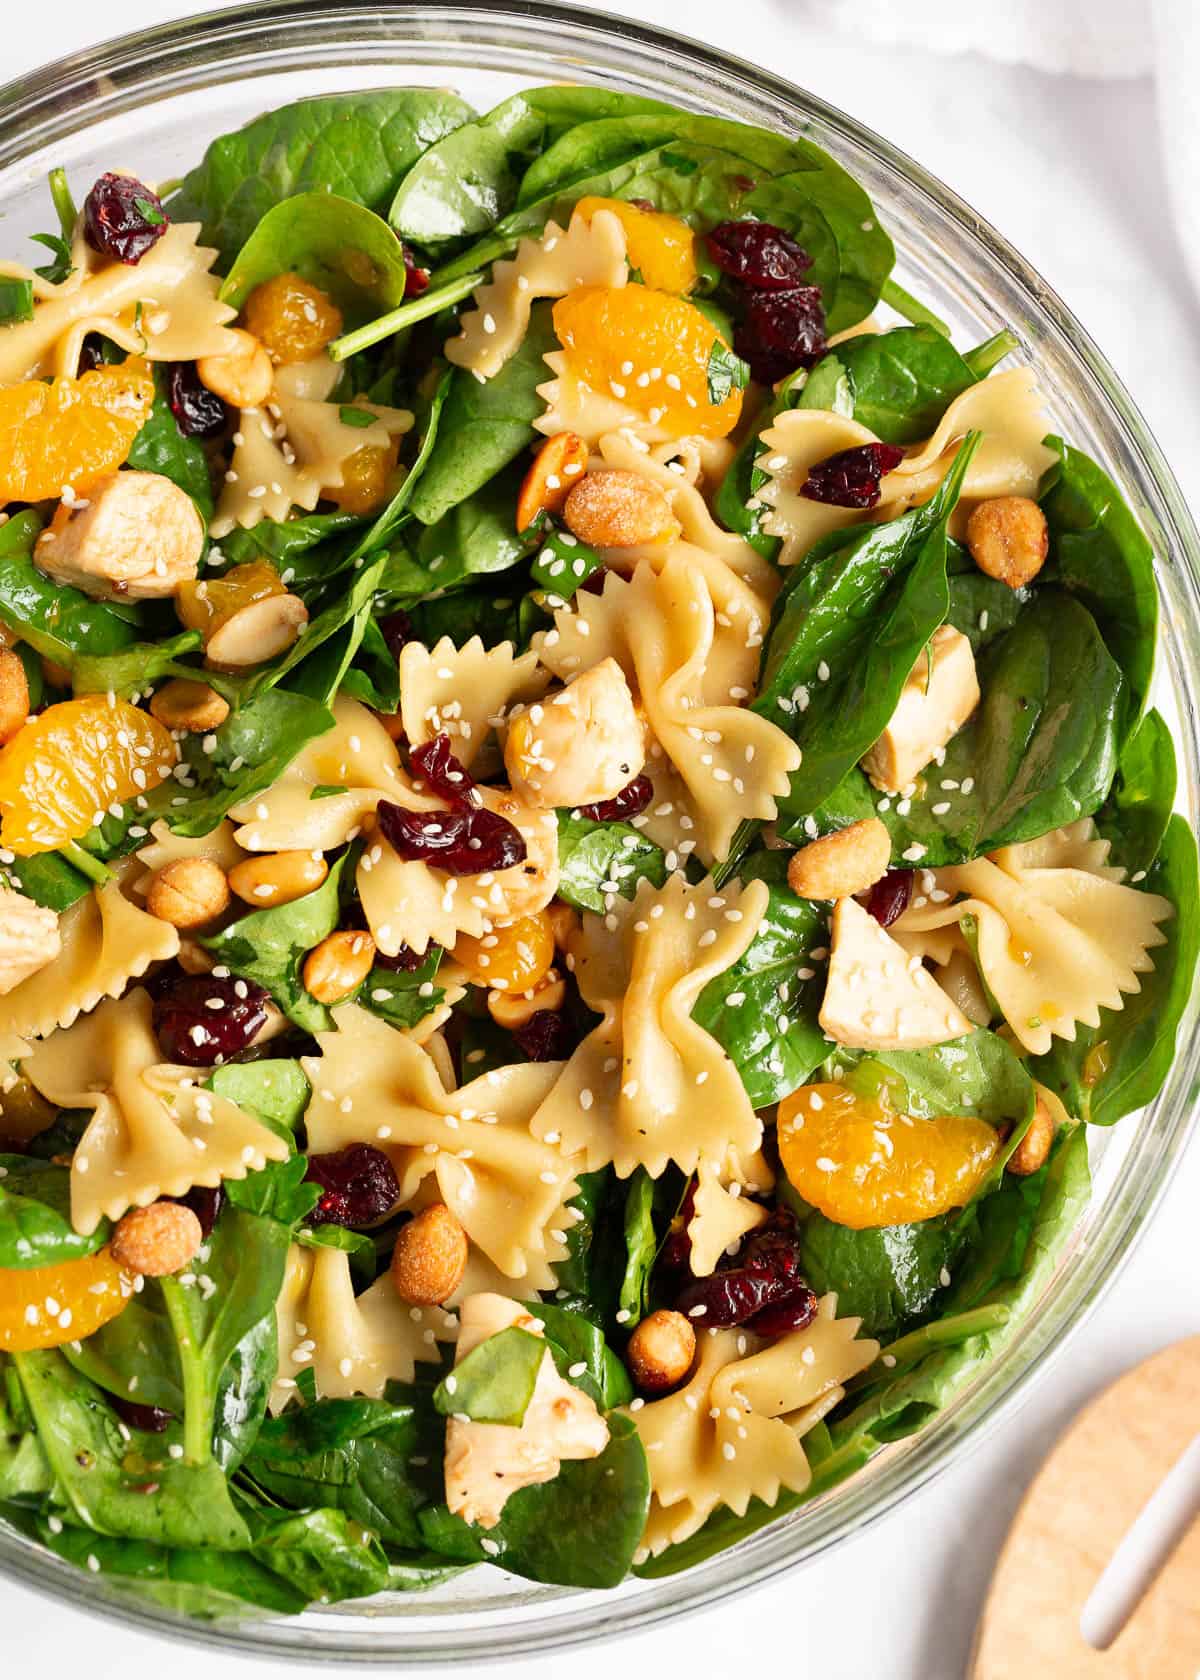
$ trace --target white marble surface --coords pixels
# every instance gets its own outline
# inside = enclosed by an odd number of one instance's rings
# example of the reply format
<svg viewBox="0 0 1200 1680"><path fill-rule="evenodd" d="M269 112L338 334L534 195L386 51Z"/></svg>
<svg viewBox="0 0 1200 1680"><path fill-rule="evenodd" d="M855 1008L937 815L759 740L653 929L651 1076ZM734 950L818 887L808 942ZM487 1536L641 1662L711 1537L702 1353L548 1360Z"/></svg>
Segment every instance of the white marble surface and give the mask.
<svg viewBox="0 0 1200 1680"><path fill-rule="evenodd" d="M880 130L960 191L1033 261L1101 344L1143 409L1186 489L1200 497L1200 344L1198 306L1173 235L1159 156L1152 85L1144 80L1110 83L1058 78L981 59L879 49L812 34L802 22L803 0L693 0L685 9L657 0L614 0L613 10L687 30L750 58L756 57ZM624 1643L516 1665L529 1680L545 1680L569 1664L574 1680L607 1680L614 1660L633 1675L781 1672L843 1680L954 1680L963 1674L981 1598L1009 1518L1044 1452L1077 1406L1134 1360L1200 1327L1196 1281L1194 1208L1200 1197L1200 1149L1195 1149L1126 1268L1098 1311L1021 1411L915 1501L841 1551L740 1601ZM141 1680L169 1661L173 1680L211 1680L244 1671L232 1660L129 1633L0 1581L0 1669L58 1676L86 1672L90 1680ZM107 9L79 0L58 0L52 9L13 5L6 16L3 72L11 76L106 35L179 16L179 0L122 0ZM989 8L1002 29L1003 0Z"/></svg>

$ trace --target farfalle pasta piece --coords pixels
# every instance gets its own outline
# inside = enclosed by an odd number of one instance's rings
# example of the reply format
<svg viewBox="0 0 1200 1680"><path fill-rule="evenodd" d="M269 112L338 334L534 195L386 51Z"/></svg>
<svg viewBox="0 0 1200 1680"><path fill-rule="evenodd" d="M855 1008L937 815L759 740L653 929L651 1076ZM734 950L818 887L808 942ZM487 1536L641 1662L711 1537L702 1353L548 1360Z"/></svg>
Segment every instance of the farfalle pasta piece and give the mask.
<svg viewBox="0 0 1200 1680"><path fill-rule="evenodd" d="M179 951L178 930L132 903L123 890L140 872L138 861L131 857L113 864L114 880L97 887L59 915L60 954L51 965L28 978L0 999L0 1040L9 1033L25 1038L40 1038L69 1025L105 998L120 996L130 980L143 975L152 963L173 958Z"/></svg>
<svg viewBox="0 0 1200 1680"><path fill-rule="evenodd" d="M389 1380L412 1382L418 1363L440 1363L439 1344L456 1340L457 1319L440 1307L411 1307L398 1297L388 1270L356 1298L346 1251L325 1247L306 1248L294 1243L289 1250L283 1286L276 1307L279 1352L277 1374L270 1396L271 1411L279 1413L295 1392L297 1374L306 1367L314 1371L318 1398L342 1398L358 1395L379 1399Z"/></svg>
<svg viewBox="0 0 1200 1680"><path fill-rule="evenodd" d="M83 342L88 333L98 333L128 352L165 363L233 353L238 343L228 329L237 312L218 298L219 279L209 272L218 252L197 244L200 223L173 223L135 266L113 261L80 273L58 286L44 285L36 302L33 319L0 330L0 386L33 377L75 375Z"/></svg>
<svg viewBox="0 0 1200 1680"><path fill-rule="evenodd" d="M517 656L510 642L486 650L481 638L475 635L460 649L446 636L431 649L413 640L403 646L399 660L401 718L409 746L419 746L443 732L450 737L455 755L464 766L469 766L492 730L501 724L514 706L537 698L545 692L549 679L533 651Z"/></svg>
<svg viewBox="0 0 1200 1680"><path fill-rule="evenodd" d="M288 1157L289 1143L229 1100L198 1085L195 1070L165 1064L151 1025L152 1006L148 994L139 987L120 1000L106 999L93 1012L34 1048L23 1064L24 1073L41 1094L61 1107L92 1109L93 1115L79 1142L72 1161L70 1185L72 1223L82 1234L93 1232L102 1217L115 1220L130 1207L147 1205L162 1196L181 1196L196 1185L211 1186Z"/></svg>
<svg viewBox="0 0 1200 1680"><path fill-rule="evenodd" d="M710 879L693 886L676 873L660 890L643 881L634 900L617 900L607 917L585 914L581 932L573 942L574 971L583 999L602 1019L577 1048L530 1123L535 1137L557 1141L568 1155L583 1152L589 1172L612 1161L618 1176L626 1177L640 1164L656 1177L672 1162L691 1173L702 1158L724 1162L729 1149L748 1161L759 1147L763 1130L735 1066L718 1043L692 1019L693 1006L707 982L736 962L752 941L766 909L769 893L761 881L716 892Z"/></svg>
<svg viewBox="0 0 1200 1680"><path fill-rule="evenodd" d="M186 859L201 858L215 862L226 874L248 855L236 842L232 825L224 819L206 835L193 838L177 834L161 818L151 825L150 838L135 854L147 873L135 880L134 891L144 891L150 875L174 862Z"/></svg>
<svg viewBox="0 0 1200 1680"><path fill-rule="evenodd" d="M563 350L549 351L542 357L553 376L535 389L545 404L543 415L534 421L535 429L550 437L564 431L574 432L594 450L604 435L626 432L646 446L672 441L671 435L663 425L649 422L633 405L606 392L598 391L581 379Z"/></svg>
<svg viewBox="0 0 1200 1680"><path fill-rule="evenodd" d="M701 1159L698 1168L692 1216L687 1226L690 1249L689 1265L694 1276L705 1277L712 1274L722 1256L768 1218L767 1208L741 1194L743 1181L738 1173L729 1173L719 1165Z"/></svg>
<svg viewBox="0 0 1200 1680"><path fill-rule="evenodd" d="M763 448L756 463L768 476L751 501L765 509L761 521L764 532L783 540L778 562L785 567L798 563L816 541L832 532L862 521L861 511L809 499L801 493L812 466L838 452L878 441L869 429L849 417L818 409L794 409L783 412L759 435Z"/></svg>
<svg viewBox="0 0 1200 1680"><path fill-rule="evenodd" d="M434 1176L441 1198L457 1216L470 1240L507 1278L520 1278L526 1288L553 1287L552 1260L563 1257L566 1204L576 1192L575 1174L583 1165L552 1142L533 1137L528 1123L561 1071L560 1062L524 1063L493 1070L455 1091L445 1089L432 1057L410 1038L353 1004L334 1009L335 1031L316 1035L322 1056L301 1059L315 1092L305 1117L310 1148L319 1154L362 1141L387 1151L398 1169L403 1203L411 1203L424 1179Z"/></svg>
<svg viewBox="0 0 1200 1680"><path fill-rule="evenodd" d="M1175 913L1168 899L1120 883L1107 863L1107 846L1094 840L1090 818L1046 837L956 866L923 873L934 880L889 931L912 954L946 964L961 943L963 918L973 918L975 952L982 978L1020 1044L1031 1054L1046 1054L1055 1036L1074 1041L1077 1023L1098 1027L1101 1008L1121 1010L1125 994L1140 992L1139 975L1153 970L1152 949L1166 941L1160 925Z"/></svg>
<svg viewBox="0 0 1200 1680"><path fill-rule="evenodd" d="M684 783L696 828L697 853L707 862L723 857L740 822L750 819L771 820L800 760L800 750L778 727L738 702L754 692L762 630L747 634L745 623L717 610L703 566L692 564L686 544L672 550L657 573L652 565L639 564L628 581L610 573L601 596L580 592L570 606L556 611L554 629L536 639L540 659L565 681L611 657L615 658L637 691L649 728Z"/></svg>
<svg viewBox="0 0 1200 1680"><path fill-rule="evenodd" d="M460 316L460 334L445 345L445 357L454 365L470 370L481 382L494 377L519 348L528 328L532 303L538 299L560 297L580 286L621 287L627 279L625 231L618 217L609 210L597 210L588 221L575 212L566 231L550 220L539 239L521 239L513 258L494 262L491 280L475 288L475 307Z"/></svg>
<svg viewBox="0 0 1200 1680"><path fill-rule="evenodd" d="M736 1329L701 1333L697 1366L685 1386L633 1414L647 1454L653 1497L638 1562L694 1534L719 1505L744 1515L753 1497L772 1507L783 1489L802 1494L812 1479L802 1437L842 1398L845 1383L870 1365L879 1353L879 1343L858 1336L861 1319L836 1317L836 1295L823 1297L810 1325L768 1342Z"/></svg>

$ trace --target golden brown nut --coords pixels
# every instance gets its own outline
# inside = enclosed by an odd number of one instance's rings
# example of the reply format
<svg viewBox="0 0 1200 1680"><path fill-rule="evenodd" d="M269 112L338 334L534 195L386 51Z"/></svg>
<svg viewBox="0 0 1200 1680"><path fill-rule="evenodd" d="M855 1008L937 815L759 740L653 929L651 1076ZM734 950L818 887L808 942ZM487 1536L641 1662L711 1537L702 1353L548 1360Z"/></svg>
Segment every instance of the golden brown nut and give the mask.
<svg viewBox="0 0 1200 1680"><path fill-rule="evenodd" d="M172 679L154 694L150 702L150 713L169 729L193 733L206 733L216 730L228 717L230 708L227 702L206 683L184 679Z"/></svg>
<svg viewBox="0 0 1200 1680"><path fill-rule="evenodd" d="M588 450L584 440L574 433L567 431L552 436L540 448L521 485L516 508L516 528L519 533L527 530L541 512L557 512L561 510L572 488L587 468Z"/></svg>
<svg viewBox="0 0 1200 1680"><path fill-rule="evenodd" d="M229 885L221 868L211 859L194 857L175 860L155 872L149 882L145 907L153 915L179 929L197 928L210 922L224 911L230 903Z"/></svg>
<svg viewBox="0 0 1200 1680"><path fill-rule="evenodd" d="M1020 1143L1007 1163L1008 1170L1019 1176L1027 1176L1035 1172L1045 1163L1055 1136L1056 1126L1054 1117L1044 1097L1039 1092L1034 1115Z"/></svg>
<svg viewBox="0 0 1200 1680"><path fill-rule="evenodd" d="M304 896L318 888L326 879L328 867L323 857L310 851L295 850L254 856L239 863L229 872L229 885L241 899L260 908L285 904Z"/></svg>
<svg viewBox="0 0 1200 1680"><path fill-rule="evenodd" d="M883 876L889 867L892 846L888 830L877 817L858 821L808 844L793 854L788 864L788 883L794 893L808 899L833 900L849 897L865 891Z"/></svg>
<svg viewBox="0 0 1200 1680"><path fill-rule="evenodd" d="M467 1262L469 1245L464 1228L445 1204L439 1203L426 1208L400 1229L394 1248L391 1263L391 1277L399 1298L411 1306L429 1306L441 1304L455 1291L462 1279Z"/></svg>
<svg viewBox="0 0 1200 1680"><path fill-rule="evenodd" d="M235 408L257 407L268 401L274 382L274 369L269 355L258 339L243 329L226 329L237 341L237 348L229 354L199 358L195 367L198 377L207 388Z"/></svg>
<svg viewBox="0 0 1200 1680"><path fill-rule="evenodd" d="M637 1387L646 1393L659 1394L677 1386L688 1374L695 1356L696 1338L692 1324L683 1314L670 1310L658 1310L641 1321L630 1338L626 1351L626 1363Z"/></svg>
<svg viewBox="0 0 1200 1680"><path fill-rule="evenodd" d="M198 1216L190 1209L174 1202L158 1201L148 1206L129 1210L118 1222L110 1243L113 1258L126 1270L143 1276L160 1277L176 1273L193 1259L202 1242L202 1230Z"/></svg>
<svg viewBox="0 0 1200 1680"><path fill-rule="evenodd" d="M308 622L308 609L298 596L285 592L272 594L254 601L235 611L221 622L208 638L205 645L206 659L211 666L233 670L261 663L282 653L293 645Z"/></svg>
<svg viewBox="0 0 1200 1680"><path fill-rule="evenodd" d="M673 540L679 536L681 529L662 490L650 479L627 469L603 468L590 473L572 488L564 504L563 517L570 531L582 541L599 548L632 546Z"/></svg>
<svg viewBox="0 0 1200 1680"><path fill-rule="evenodd" d="M369 933L353 930L342 930L329 935L309 953L304 963L302 977L306 989L317 1001L328 1005L342 1001L357 989L369 974L375 958L375 945Z"/></svg>
<svg viewBox="0 0 1200 1680"><path fill-rule="evenodd" d="M27 721L29 713L29 694L25 668L19 655L7 648L0 648L0 747L14 737Z"/></svg>
<svg viewBox="0 0 1200 1680"><path fill-rule="evenodd" d="M1015 590L1031 582L1041 571L1048 553L1048 530L1046 518L1038 504L1027 497L1007 496L981 502L973 511L967 524L967 545L974 561L982 572Z"/></svg>

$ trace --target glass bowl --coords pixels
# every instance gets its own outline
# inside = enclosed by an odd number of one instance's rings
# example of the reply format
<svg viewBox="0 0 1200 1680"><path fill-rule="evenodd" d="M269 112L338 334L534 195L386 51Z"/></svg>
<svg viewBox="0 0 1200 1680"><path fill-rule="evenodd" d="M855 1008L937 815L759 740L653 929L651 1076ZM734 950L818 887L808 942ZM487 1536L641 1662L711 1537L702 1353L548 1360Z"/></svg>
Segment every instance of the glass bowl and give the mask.
<svg viewBox="0 0 1200 1680"><path fill-rule="evenodd" d="M1105 359L1046 283L968 206L884 140L807 93L749 64L627 19L526 0L504 4L282 1L198 17L113 41L17 81L0 94L0 196L6 254L21 254L24 237L49 223L45 173L63 164L78 185L109 168L129 168L161 181L184 173L210 139L270 107L310 94L409 82L456 86L481 111L524 84L581 80L657 96L686 107L815 138L864 182L897 244L899 280L950 322L959 343L972 343L1008 326L1038 365L1057 429L1105 464L1155 544L1164 609L1157 702L1175 728L1185 809L1194 826L1200 816L1200 748L1195 705L1200 689L1200 541L1182 496L1146 425ZM1193 999L1167 1085L1150 1110L1093 1141L1094 1198L1035 1309L991 1363L918 1435L887 1450L853 1480L691 1572L602 1594L541 1588L483 1567L430 1594L393 1596L283 1620L264 1616L215 1625L196 1624L136 1601L104 1577L84 1575L0 1524L0 1568L27 1585L104 1615L242 1652L353 1662L435 1664L551 1649L654 1623L727 1597L831 1548L921 1489L1021 1401L1037 1374L1094 1306L1144 1226L1187 1142L1200 1057Z"/></svg>

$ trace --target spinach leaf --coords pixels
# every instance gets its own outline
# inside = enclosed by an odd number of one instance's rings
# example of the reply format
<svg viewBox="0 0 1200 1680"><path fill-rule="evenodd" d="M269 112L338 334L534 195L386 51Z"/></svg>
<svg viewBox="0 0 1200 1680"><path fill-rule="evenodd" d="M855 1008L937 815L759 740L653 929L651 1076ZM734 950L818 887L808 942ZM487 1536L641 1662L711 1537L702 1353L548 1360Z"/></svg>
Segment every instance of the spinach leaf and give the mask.
<svg viewBox="0 0 1200 1680"><path fill-rule="evenodd" d="M1137 878L1138 871L1147 871L1157 855L1174 807L1177 784L1177 767L1173 740L1167 723L1155 709L1145 713L1124 746L1110 796L1096 816L1098 831L1112 842L1114 860Z"/></svg>
<svg viewBox="0 0 1200 1680"><path fill-rule="evenodd" d="M92 890L92 881L69 864L60 852L47 852L28 858L16 858L4 868L5 876L11 878L14 885L38 904L58 912L68 908Z"/></svg>
<svg viewBox="0 0 1200 1680"><path fill-rule="evenodd" d="M18 632L22 639L43 656L72 669L79 654L104 655L123 651L137 641L139 608L96 601L72 586L55 583L36 567L31 556L42 524L35 510L26 509L13 516L0 530L0 620Z"/></svg>
<svg viewBox="0 0 1200 1680"><path fill-rule="evenodd" d="M543 1301L529 1302L529 1311L540 1320L559 1374L588 1394L604 1413L628 1403L633 1396L632 1385L623 1363L607 1344L603 1332L581 1311Z"/></svg>
<svg viewBox="0 0 1200 1680"><path fill-rule="evenodd" d="M531 582L554 598L552 605L570 600L578 589L605 562L599 553L570 534L551 528L541 533L541 546L530 566Z"/></svg>
<svg viewBox="0 0 1200 1680"><path fill-rule="evenodd" d="M624 1230L627 1258L619 1296L620 1309L628 1314L628 1321L636 1325L646 1316L650 1275L660 1245L653 1218L656 1184L643 1167L638 1167L630 1179L625 1201Z"/></svg>
<svg viewBox="0 0 1200 1680"><path fill-rule="evenodd" d="M408 610L415 633L427 646L432 646L443 636L448 636L459 646L476 634L490 647L509 640L517 651L526 651L534 632L549 627L550 619L524 590L529 576L519 564L504 582L504 595L497 594L497 585L478 584L421 602L414 602Z"/></svg>
<svg viewBox="0 0 1200 1680"><path fill-rule="evenodd" d="M276 687L256 695L250 703L235 710L217 731L214 752L205 754L199 737L191 736L185 749L196 775L198 784L186 797L173 792L174 782L163 784L170 802L162 811L174 831L187 837L208 834L232 807L251 798L274 783L306 743L334 727L334 718L326 706L308 697Z"/></svg>
<svg viewBox="0 0 1200 1680"><path fill-rule="evenodd" d="M850 528L812 550L778 599L765 647L760 690L753 709L785 729L802 748L805 760L793 776L786 808L811 811L833 792L885 729L916 659L945 618L948 604L947 529L975 443L968 437L934 498L885 525Z"/></svg>
<svg viewBox="0 0 1200 1680"><path fill-rule="evenodd" d="M310 1213L320 1199L320 1187L306 1179L307 1159L303 1154L295 1154L281 1162L273 1162L240 1180L226 1180L224 1193L232 1205L249 1213L266 1217L289 1229L293 1228Z"/></svg>
<svg viewBox="0 0 1200 1680"><path fill-rule="evenodd" d="M514 1325L489 1336L464 1357L433 1391L433 1407L444 1416L459 1416L470 1421L520 1426L531 1398L546 1350L546 1340Z"/></svg>
<svg viewBox="0 0 1200 1680"><path fill-rule="evenodd" d="M220 290L221 300L240 310L255 287L283 273L296 272L334 299L350 327L402 302L407 278L402 247L387 222L359 202L322 189L292 196L267 211L240 250Z"/></svg>
<svg viewBox="0 0 1200 1680"><path fill-rule="evenodd" d="M203 674L181 661L181 656L200 649L202 638L197 631L185 631L164 641L135 643L120 652L98 655L83 653L74 656L70 662L74 695L111 692L123 696L145 692L164 676L181 675L194 679Z"/></svg>
<svg viewBox="0 0 1200 1680"><path fill-rule="evenodd" d="M259 1119L279 1135L290 1138L295 1134L311 1097L311 1087L298 1061L293 1059L264 1059L251 1062L225 1064L214 1069L207 1081L208 1088Z"/></svg>
<svg viewBox="0 0 1200 1680"><path fill-rule="evenodd" d="M1015 625L1023 609L1032 597L1029 588L1013 589L979 571L965 549L953 543L949 549L948 570L950 596L946 622L961 632L970 641L976 660L991 643Z"/></svg>
<svg viewBox="0 0 1200 1680"><path fill-rule="evenodd" d="M888 1104L897 1112L919 1118L967 1113L992 1125L1013 1127L1008 1142L1014 1147L1033 1112L1036 1097L1027 1068L1006 1041L983 1027L961 1038L923 1049L859 1052L839 1047L833 1057L841 1069L840 1079L869 1098L886 1091Z"/></svg>
<svg viewBox="0 0 1200 1680"><path fill-rule="evenodd" d="M446 992L433 984L443 952L434 946L416 970L396 971L381 967L372 968L356 1000L370 1011L398 1028L411 1029L442 1003Z"/></svg>
<svg viewBox="0 0 1200 1680"><path fill-rule="evenodd" d="M594 821L567 810L558 811L558 838L560 875L558 896L577 909L604 913L606 896L613 892L632 899L641 880L648 879L656 886L663 886L668 873L665 852L628 823Z"/></svg>
<svg viewBox="0 0 1200 1680"><path fill-rule="evenodd" d="M504 473L458 502L418 534L410 552L392 550L379 585L391 601L415 603L431 593L455 591L467 578L507 571L527 556L533 543L527 536L518 535L514 527L515 479ZM456 634L453 639L460 644L464 638Z"/></svg>
<svg viewBox="0 0 1200 1680"><path fill-rule="evenodd" d="M296 193L331 192L380 212L386 209L400 181L425 150L475 115L470 106L447 90L411 87L325 96L296 102L255 118L241 129L212 141L200 165L189 173L166 207L172 219L202 221L201 243L217 246L226 262L243 246L267 211Z"/></svg>
<svg viewBox="0 0 1200 1680"><path fill-rule="evenodd" d="M561 1299L596 1322L613 1327L619 1306L618 1284L628 1257L623 1227L625 1190L609 1166L590 1173L576 1175L579 1189L568 1205L572 1211L572 1222L567 1225L564 1258L553 1263Z"/></svg>
<svg viewBox="0 0 1200 1680"><path fill-rule="evenodd" d="M925 1317L948 1287L948 1270L969 1238L973 1222L951 1213L917 1223L854 1230L813 1211L800 1225L802 1272L818 1294L837 1290L839 1315L861 1317L863 1335L880 1337Z"/></svg>
<svg viewBox="0 0 1200 1680"><path fill-rule="evenodd" d="M345 1514L338 1509L315 1509L298 1513L250 1508L245 1514L252 1538L251 1555L308 1599L335 1602L376 1594L389 1584L388 1560L378 1539L352 1530Z"/></svg>
<svg viewBox="0 0 1200 1680"><path fill-rule="evenodd" d="M756 853L737 871L741 881L766 880L770 893L767 910L752 943L736 963L705 986L692 1013L693 1020L716 1039L736 1065L754 1108L765 1108L799 1087L831 1049L817 1022L825 985L825 961L809 957L811 950L828 944L828 927L824 908L793 893L786 883L787 854L777 851Z"/></svg>
<svg viewBox="0 0 1200 1680"><path fill-rule="evenodd" d="M160 367L155 374L155 399L149 415L134 439L126 464L128 468L161 474L176 485L195 501L206 527L212 519L214 505L208 460L203 447L198 440L184 436L178 426L166 395L166 373Z"/></svg>
<svg viewBox="0 0 1200 1680"><path fill-rule="evenodd" d="M219 561L230 566L265 559L275 566L288 587L302 593L305 587L325 581L350 563L348 537L363 529L363 516L339 512L301 515L287 521L263 520L251 528L236 527L220 539ZM216 569L218 554L210 549L208 570Z"/></svg>
<svg viewBox="0 0 1200 1680"><path fill-rule="evenodd" d="M1048 1054L1031 1059L1030 1067L1035 1077L1057 1093L1071 1114L1095 1124L1109 1125L1151 1101L1160 1089L1174 1058L1176 1035L1191 994L1200 942L1200 887L1195 840L1184 818L1174 814L1167 823L1158 857L1145 876L1144 889L1166 896L1175 906L1175 916L1161 927L1167 942L1153 949L1154 972L1141 976L1141 991L1125 997L1122 1011L1101 1010L1099 1028L1077 1025L1074 1043L1056 1038Z"/></svg>
<svg viewBox="0 0 1200 1680"><path fill-rule="evenodd" d="M248 914L218 934L202 941L218 960L236 975L264 986L291 1021L308 1032L329 1030L331 1018L326 1007L318 1003L303 985L300 968L307 953L338 926L340 881L351 853L347 850L334 864L321 887L287 904Z"/></svg>
<svg viewBox="0 0 1200 1680"><path fill-rule="evenodd" d="M853 402L852 416L887 443L904 444L929 437L949 404L977 381L975 374L945 336L926 324L894 329L880 334L865 333L838 344L834 358L848 380ZM809 378L809 386L817 382L825 363L818 364Z"/></svg>
<svg viewBox="0 0 1200 1680"><path fill-rule="evenodd" d="M70 1218L70 1175L66 1168L23 1155L0 1153L0 1268L22 1269L57 1264L92 1254L106 1242L110 1233L109 1221L102 1219L96 1230L86 1237L75 1231Z"/></svg>
<svg viewBox="0 0 1200 1680"><path fill-rule="evenodd" d="M409 504L427 468L437 443L443 411L451 389L454 369L445 367L427 404L418 404L416 415L421 440L417 454L403 481L386 507L376 517L350 551L350 559L355 560L388 544L394 534L408 517Z"/></svg>

